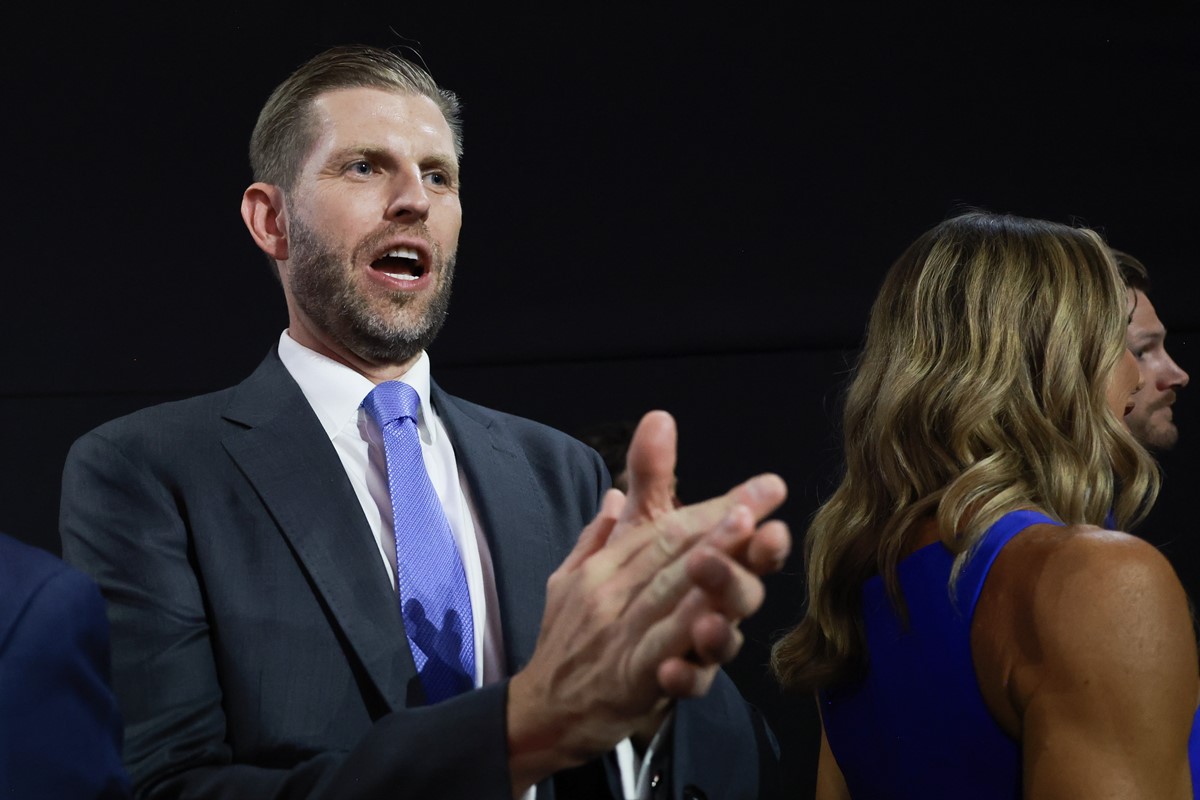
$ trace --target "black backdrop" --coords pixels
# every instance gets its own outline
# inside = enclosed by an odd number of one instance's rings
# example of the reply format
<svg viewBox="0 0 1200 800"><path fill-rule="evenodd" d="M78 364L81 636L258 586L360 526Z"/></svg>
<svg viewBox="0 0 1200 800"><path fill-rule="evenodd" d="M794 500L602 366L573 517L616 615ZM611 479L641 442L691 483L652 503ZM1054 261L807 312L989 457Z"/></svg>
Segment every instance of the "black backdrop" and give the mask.
<svg viewBox="0 0 1200 800"><path fill-rule="evenodd" d="M286 72L326 45L351 42L414 46L440 81L459 92L465 103L464 226L452 318L431 352L436 378L451 392L573 431L661 406L675 413L681 429L680 494L698 500L761 470L778 471L792 491L780 514L798 535L837 473L837 399L878 282L891 260L918 234L964 204L1090 225L1148 264L1173 355L1192 374L1200 373L1194 216L1200 163L1200 18L1193 4L1138 4L1138 10L1098 11L1082 3L905 8L846 3L833 8L744 4L707 11L600 4L576 8L513 4L494 10L445 5L421 11L358 3L282 15L179 7L158 20L108 7L104 14L16 18L6 11L4 165L8 279L2 309L0 529L57 553L58 477L72 439L107 418L153 403L231 385L250 371L287 324L282 297L237 216L240 195L249 178L244 148L259 105ZM798 797L809 794L816 733L811 700L781 698L764 672L768 641L797 616L802 588L797 558L770 581L766 607L746 625L748 645L729 671L776 726ZM1183 446L1164 458L1167 479L1161 505L1141 532L1164 548L1195 597L1200 566L1186 498L1198 482L1196 389L1177 404Z"/></svg>

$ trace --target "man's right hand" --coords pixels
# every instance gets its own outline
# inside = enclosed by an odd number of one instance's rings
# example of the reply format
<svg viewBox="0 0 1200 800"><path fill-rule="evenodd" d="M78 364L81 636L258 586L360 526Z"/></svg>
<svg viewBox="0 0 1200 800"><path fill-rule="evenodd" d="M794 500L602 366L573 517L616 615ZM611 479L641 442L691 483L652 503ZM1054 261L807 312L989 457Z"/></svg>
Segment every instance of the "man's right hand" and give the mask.
<svg viewBox="0 0 1200 800"><path fill-rule="evenodd" d="M549 579L546 606L538 642L529 664L510 681L508 705L509 747L515 797L546 776L602 754L626 737L648 737L664 718L674 698L704 695L720 667L737 655L743 641L737 623L760 607L765 593L759 575L781 568L790 546L790 535L784 523L761 521L781 504L787 493L783 480L771 474L754 477L720 497L676 509L673 494L676 441L674 420L665 412L652 412L642 419L629 448L630 491L627 498L614 489L605 497L599 514L585 529L572 553Z"/></svg>

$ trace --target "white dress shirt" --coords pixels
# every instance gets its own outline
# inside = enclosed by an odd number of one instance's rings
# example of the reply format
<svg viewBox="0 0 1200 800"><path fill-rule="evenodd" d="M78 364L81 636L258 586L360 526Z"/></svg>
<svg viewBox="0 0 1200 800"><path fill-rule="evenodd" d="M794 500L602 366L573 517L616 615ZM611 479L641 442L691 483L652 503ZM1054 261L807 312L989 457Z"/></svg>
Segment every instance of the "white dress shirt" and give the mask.
<svg viewBox="0 0 1200 800"><path fill-rule="evenodd" d="M393 589L397 589L395 539L383 444L379 427L360 404L376 384L354 370L296 342L285 330L280 337L278 351L282 363L298 384L336 450L372 530ZM448 520L464 566L473 614L476 659L475 682L477 687L505 678L505 657L494 571L487 540L472 502L467 482L457 465L453 446L444 426L430 403L430 362L425 352L401 379L417 391L420 398L418 430L425 465ZM653 753L668 726L664 725L641 760L628 739L615 748L626 800L649 798L650 768ZM535 800L536 786L522 800Z"/></svg>

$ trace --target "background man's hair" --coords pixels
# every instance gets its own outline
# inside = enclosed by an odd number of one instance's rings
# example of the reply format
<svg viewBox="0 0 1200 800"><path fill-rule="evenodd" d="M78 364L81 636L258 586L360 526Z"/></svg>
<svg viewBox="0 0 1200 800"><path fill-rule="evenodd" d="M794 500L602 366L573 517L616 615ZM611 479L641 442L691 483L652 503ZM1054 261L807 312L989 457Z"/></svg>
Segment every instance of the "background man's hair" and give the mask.
<svg viewBox="0 0 1200 800"><path fill-rule="evenodd" d="M1148 270L1139 260L1125 252L1110 247L1110 251L1120 270L1125 283L1134 290L1148 293L1150 288L1150 281Z"/></svg>

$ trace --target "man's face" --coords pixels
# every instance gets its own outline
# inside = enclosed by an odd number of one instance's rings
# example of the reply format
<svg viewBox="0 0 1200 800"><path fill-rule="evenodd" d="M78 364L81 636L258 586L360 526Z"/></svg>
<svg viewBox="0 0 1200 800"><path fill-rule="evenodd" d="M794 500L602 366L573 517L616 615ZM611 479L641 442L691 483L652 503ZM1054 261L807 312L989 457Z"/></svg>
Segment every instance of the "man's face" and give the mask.
<svg viewBox="0 0 1200 800"><path fill-rule="evenodd" d="M1149 448L1163 450L1171 448L1178 438L1178 431L1173 421L1172 406L1176 398L1176 392L1188 383L1189 377L1170 357L1164 346L1166 331L1148 297L1143 292L1130 290L1130 302L1134 304L1130 324L1127 331L1127 346L1137 360L1144 385L1137 395L1134 409L1126 418L1132 433Z"/></svg>
<svg viewBox="0 0 1200 800"><path fill-rule="evenodd" d="M451 131L432 99L370 88L330 91L314 100L312 112L318 131L315 142L287 199L283 225L287 234L288 258L279 264L289 311L289 333L301 343L341 360L376 365L397 365L410 361L433 341L447 313L461 218L458 168Z"/></svg>

